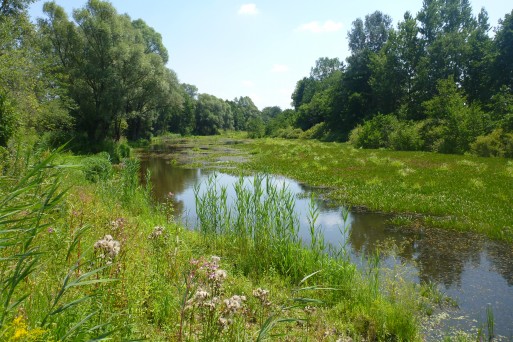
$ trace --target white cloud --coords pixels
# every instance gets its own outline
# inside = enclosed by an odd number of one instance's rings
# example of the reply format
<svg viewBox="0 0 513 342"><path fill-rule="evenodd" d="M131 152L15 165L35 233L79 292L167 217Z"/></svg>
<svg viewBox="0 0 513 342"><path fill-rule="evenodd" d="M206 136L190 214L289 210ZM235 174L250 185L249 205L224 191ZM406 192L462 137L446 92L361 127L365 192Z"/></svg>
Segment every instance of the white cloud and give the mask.
<svg viewBox="0 0 513 342"><path fill-rule="evenodd" d="M254 82L253 82L249 80L244 80L243 82L242 80L242 85L245 87L250 88L254 86Z"/></svg>
<svg viewBox="0 0 513 342"><path fill-rule="evenodd" d="M296 30L301 31L306 31L315 33L334 32L341 30L343 28L343 24L340 22L335 22L331 20L328 20L323 23L322 23L318 21L313 21L302 25Z"/></svg>
<svg viewBox="0 0 513 342"><path fill-rule="evenodd" d="M243 4L240 8L238 12L238 14L247 15L256 15L260 12L259 11L256 6L257 5L252 3L250 4Z"/></svg>
<svg viewBox="0 0 513 342"><path fill-rule="evenodd" d="M280 64L274 64L272 70L270 71L274 72L279 73L287 72L289 69L290 68L286 65Z"/></svg>

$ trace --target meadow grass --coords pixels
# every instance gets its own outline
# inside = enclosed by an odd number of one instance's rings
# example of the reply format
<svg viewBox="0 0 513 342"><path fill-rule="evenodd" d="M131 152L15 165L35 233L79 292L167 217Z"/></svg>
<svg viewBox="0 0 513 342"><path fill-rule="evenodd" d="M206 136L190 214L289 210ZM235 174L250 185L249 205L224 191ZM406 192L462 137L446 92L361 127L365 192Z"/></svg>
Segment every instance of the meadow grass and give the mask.
<svg viewBox="0 0 513 342"><path fill-rule="evenodd" d="M424 152L406 152L356 149L346 143L329 143L307 140L260 139L261 140L245 140L244 144L232 145L236 148L247 151L252 157L250 161L236 167L248 170L283 175L313 186L323 187L329 190L326 196L340 203L366 210L402 214L411 218L409 224L418 219L423 225L483 233L492 238L513 241L513 211L511 207L513 200L513 161L502 158L483 158L471 156L448 155ZM216 139L208 138L213 145Z"/></svg>
<svg viewBox="0 0 513 342"><path fill-rule="evenodd" d="M249 190L240 182L236 191L241 200L230 209L213 178L209 186L211 190L197 196L201 220L198 232L187 230L173 220L168 203L154 203L150 197L151 184L139 184L138 161L128 159L110 169L100 159L109 159L105 154L84 157L42 151L29 153L20 159L12 153L1 162L0 193L3 199L0 216L0 266L2 281L0 339L8 341L48 341L129 340L144 339L154 341L260 341L276 338L288 340L333 341L340 339L420 341L419 320L432 300L423 296L422 287L408 283L396 283L394 274L387 278L378 277L378 262L361 271L339 254L325 253L327 247L318 239L312 239L312 249L301 245L297 237L297 220L292 215L293 200L286 190L276 188L263 177L255 177L255 190ZM316 209L311 207L311 223L314 227Z"/></svg>

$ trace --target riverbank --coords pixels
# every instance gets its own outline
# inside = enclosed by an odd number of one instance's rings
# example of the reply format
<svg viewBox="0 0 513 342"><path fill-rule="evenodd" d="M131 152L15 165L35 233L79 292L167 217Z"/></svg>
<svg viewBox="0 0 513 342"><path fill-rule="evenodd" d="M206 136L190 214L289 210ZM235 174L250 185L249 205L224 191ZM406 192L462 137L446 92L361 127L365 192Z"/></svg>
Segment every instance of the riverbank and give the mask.
<svg viewBox="0 0 513 342"><path fill-rule="evenodd" d="M329 257L318 250L305 249L294 239L277 239L268 225L262 226L258 241L250 235L217 234L186 230L172 218L173 207L165 203L155 203L151 197L151 184L139 184L138 161L128 159L113 167L105 153L85 157L42 151L7 155L2 166L0 220L2 239L2 277L7 290L2 292L2 302L0 339L13 341L82 340L109 338L116 340L148 339L154 341L183 340L262 341L278 335L288 340L342 341L375 340L421 340L420 321L440 304L439 292L428 286L416 286L401 279L378 276L379 268L375 262L361 271L343 257ZM213 215L218 206L205 204L205 216ZM261 208L258 212L279 216Z"/></svg>
<svg viewBox="0 0 513 342"><path fill-rule="evenodd" d="M228 172L264 172L283 175L304 183L326 189L325 197L357 209L398 214L394 222L399 225L412 227L425 226L476 232L498 240L513 241L513 212L510 207L513 200L513 160L501 158L482 158L471 156L448 155L423 152L405 152L356 149L345 143L327 143L310 140L261 139L255 140L244 139L240 134L233 136L199 137L184 140L188 145L186 162L193 166L203 165L223 169ZM221 146L229 148L235 161L230 160ZM166 142L180 144L180 141L171 139Z"/></svg>

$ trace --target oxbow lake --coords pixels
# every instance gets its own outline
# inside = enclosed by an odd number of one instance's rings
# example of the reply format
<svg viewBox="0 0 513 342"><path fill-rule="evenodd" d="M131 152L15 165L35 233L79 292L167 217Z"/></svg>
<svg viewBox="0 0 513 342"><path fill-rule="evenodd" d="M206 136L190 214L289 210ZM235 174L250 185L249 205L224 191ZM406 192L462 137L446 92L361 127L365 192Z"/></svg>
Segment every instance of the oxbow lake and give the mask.
<svg viewBox="0 0 513 342"><path fill-rule="evenodd" d="M319 214L316 224L324 233L325 241L335 246L344 246L350 259L364 268L367 256L372 255L378 249L395 251L382 254L380 265L385 269L401 268L401 276L415 282L430 282L436 284L441 291L455 300L459 307L436 312L426 325L426 337L430 340L436 340L456 329L476 333L480 328L486 335L487 309L493 309L495 333L499 340L513 340L513 245L489 240L481 236L437 229L407 230L393 227L386 222L391 217L380 213L350 212L344 222L343 208L333 205L317 196L315 201ZM170 192L175 216L191 229L195 229L196 219L194 187L200 185L200 193L205 189L207 180L215 172L194 168L183 168L174 166L166 158L153 154L141 154L141 173L144 177L146 170L150 170L154 199L164 201ZM308 215L310 207L311 195L316 190L285 177L271 176L271 181L278 187L285 187L296 197L295 208L300 224L300 236L306 245L310 241ZM219 185L227 187L229 204L236 200L233 185L238 181L238 177L216 172L215 177ZM253 177L247 177L244 181L246 187L251 187Z"/></svg>

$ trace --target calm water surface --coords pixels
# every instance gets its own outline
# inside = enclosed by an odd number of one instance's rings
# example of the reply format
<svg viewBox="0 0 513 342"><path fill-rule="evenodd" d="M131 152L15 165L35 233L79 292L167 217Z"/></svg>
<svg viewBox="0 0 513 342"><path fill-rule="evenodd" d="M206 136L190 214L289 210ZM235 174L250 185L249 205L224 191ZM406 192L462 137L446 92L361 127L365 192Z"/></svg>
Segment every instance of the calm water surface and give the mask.
<svg viewBox="0 0 513 342"><path fill-rule="evenodd" d="M447 312L446 318L439 323L434 324L428 338L435 339L452 330L457 329L475 333L481 327L486 334L486 311L488 306L493 309L496 334L502 336L504 340L513 340L513 246L468 234L433 229L418 231L407 231L393 228L386 224L387 216L383 214L351 212L344 223L342 208L330 205L328 202L318 199L316 203L319 209L318 224L324 232L325 240L335 245L339 243L345 244L351 259L357 263L362 263L366 256L375 251L377 247L387 246L398 251L395 257L383 257L382 265L392 267L396 264L404 265L408 278L416 282L435 282L445 294L455 299L459 307ZM154 195L157 200L164 200L169 192L174 193L173 200L175 214L191 227L195 226L195 203L193 186L204 183L213 172L199 169L186 169L172 166L166 159L158 156L142 156L142 173L150 169ZM296 209L301 225L300 235L307 244L309 240L307 216L312 189L287 178L274 177L273 182L278 186L286 186L296 197ZM217 181L228 188L228 198L233 202L235 194L233 187L238 178L227 174L217 173ZM247 178L245 184L251 186L251 178ZM343 226L349 227L344 232Z"/></svg>

